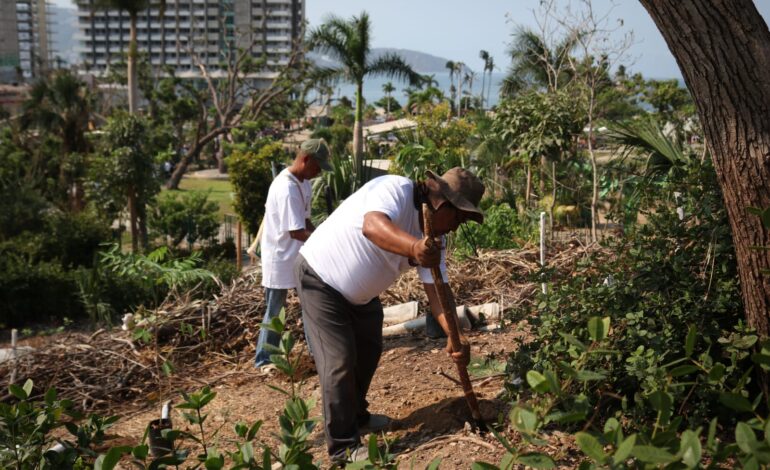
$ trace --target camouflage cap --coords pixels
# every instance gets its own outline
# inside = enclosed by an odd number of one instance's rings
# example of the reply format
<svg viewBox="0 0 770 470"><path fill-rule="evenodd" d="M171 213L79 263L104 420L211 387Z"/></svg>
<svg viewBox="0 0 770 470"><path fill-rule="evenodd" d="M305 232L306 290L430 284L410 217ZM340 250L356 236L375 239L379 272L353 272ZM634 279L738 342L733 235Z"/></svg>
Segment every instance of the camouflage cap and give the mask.
<svg viewBox="0 0 770 470"><path fill-rule="evenodd" d="M304 153L313 156L318 163L322 170L329 171L333 170L329 162L330 151L328 146L324 139L320 138L314 138L303 141L299 149Z"/></svg>

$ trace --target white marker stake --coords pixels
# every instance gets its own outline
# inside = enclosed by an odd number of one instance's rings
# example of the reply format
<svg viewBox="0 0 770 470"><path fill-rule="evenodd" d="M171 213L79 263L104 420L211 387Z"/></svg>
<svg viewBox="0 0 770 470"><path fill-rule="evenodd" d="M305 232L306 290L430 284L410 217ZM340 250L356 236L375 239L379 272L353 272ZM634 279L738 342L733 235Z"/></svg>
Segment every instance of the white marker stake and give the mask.
<svg viewBox="0 0 770 470"><path fill-rule="evenodd" d="M15 383L17 372L17 337L18 333L17 329L11 329L12 361L12 365L13 363L10 381L11 384Z"/></svg>
<svg viewBox="0 0 770 470"><path fill-rule="evenodd" d="M545 221L546 213L541 211L540 216L540 258L541 268L545 268ZM544 281L541 285L542 293L545 294L547 293L546 283Z"/></svg>

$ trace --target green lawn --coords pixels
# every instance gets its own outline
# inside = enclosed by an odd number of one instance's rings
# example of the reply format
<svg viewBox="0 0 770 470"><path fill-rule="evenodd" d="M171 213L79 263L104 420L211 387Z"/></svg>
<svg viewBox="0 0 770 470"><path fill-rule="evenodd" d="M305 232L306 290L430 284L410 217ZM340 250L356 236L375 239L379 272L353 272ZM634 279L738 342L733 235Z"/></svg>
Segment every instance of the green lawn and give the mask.
<svg viewBox="0 0 770 470"><path fill-rule="evenodd" d="M204 179L192 178L183 178L180 184L179 194L189 191L198 192L203 192L210 191L208 199L215 202L219 205L219 215L220 219L224 219L224 214L234 214L232 203L232 187L229 181L223 180ZM161 196L170 192L164 188L161 194Z"/></svg>

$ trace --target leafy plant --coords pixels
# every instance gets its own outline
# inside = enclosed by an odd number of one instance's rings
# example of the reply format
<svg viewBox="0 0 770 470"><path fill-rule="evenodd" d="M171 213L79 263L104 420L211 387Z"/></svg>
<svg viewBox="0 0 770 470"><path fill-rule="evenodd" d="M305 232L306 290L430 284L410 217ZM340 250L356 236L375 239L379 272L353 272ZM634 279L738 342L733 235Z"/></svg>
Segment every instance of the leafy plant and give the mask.
<svg viewBox="0 0 770 470"><path fill-rule="evenodd" d="M496 249L509 249L519 247L532 238L534 225L526 214L521 216L506 203L492 205L485 209L484 224L469 223L462 226L459 231L451 235L451 241L458 255L463 256L474 256L477 248Z"/></svg>
<svg viewBox="0 0 770 470"><path fill-rule="evenodd" d="M271 173L271 162L276 162L283 158L286 154L280 142L265 140L260 140L261 145L257 152L234 149L227 161L230 178L235 194L233 203L234 209L251 234L256 234L263 216L268 190L272 180Z"/></svg>
<svg viewBox="0 0 770 470"><path fill-rule="evenodd" d="M171 247L176 247L185 240L190 247L198 240L210 241L216 236L219 228L218 211L218 203L208 200L208 193L193 192L178 197L175 193L160 197L150 212L149 227L158 234L164 237Z"/></svg>
<svg viewBox="0 0 770 470"><path fill-rule="evenodd" d="M314 406L314 400L306 400L300 397L298 385L296 379L299 373L300 355L291 353L297 343L286 326L286 316L285 309L281 309L279 315L271 320L270 324L263 326L281 336L278 346L266 344L267 351L271 352L270 359L275 366L290 379L290 389L286 390L273 386L269 386L288 397L282 414L279 418L280 428L279 438L281 442L276 457L284 466L296 465L300 468L305 469L317 468L312 462L312 456L309 452L310 446L308 440L317 420L310 417L309 413Z"/></svg>
<svg viewBox="0 0 770 470"><path fill-rule="evenodd" d="M56 390L52 388L48 389L40 401L32 399L34 385L32 380L27 380L23 386L11 383L9 390L14 402L10 403L0 403L0 464L3 468L52 470L65 468L82 469L91 469L97 458L97 453L94 449L104 443L105 433L117 420L116 416L107 418L91 414L86 420L80 413L75 411L71 401L58 399ZM73 438L69 439L65 436L55 437L55 431L64 426ZM75 424L75 420L81 420L80 424Z"/></svg>

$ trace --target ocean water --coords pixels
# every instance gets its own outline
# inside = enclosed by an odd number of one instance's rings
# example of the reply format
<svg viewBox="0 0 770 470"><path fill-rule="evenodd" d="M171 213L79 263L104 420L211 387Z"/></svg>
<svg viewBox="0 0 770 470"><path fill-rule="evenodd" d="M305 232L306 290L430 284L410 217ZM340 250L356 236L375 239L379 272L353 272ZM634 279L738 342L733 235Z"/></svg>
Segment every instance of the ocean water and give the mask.
<svg viewBox="0 0 770 470"><path fill-rule="evenodd" d="M402 82L384 77L368 77L364 79L363 94L367 103L373 103L386 96L382 89L384 84L390 81L396 89L391 95L403 106L408 99L404 91L408 86L408 82ZM491 88L489 81L489 75L487 75L485 86L485 98L489 92L489 100L485 106L496 105L499 99L499 88L505 74L500 72L492 73ZM352 83L340 82L334 87L334 100L345 96L354 101L355 93L355 87ZM438 84L437 88L441 89L448 98L449 94L450 81L448 72L431 73ZM481 93L482 81L480 73L473 83L472 92L476 97ZM469 90L469 84L463 83L463 94L465 97L465 91ZM457 87L457 77L455 77L455 87Z"/></svg>
<svg viewBox="0 0 770 470"><path fill-rule="evenodd" d="M404 92L409 83L399 81L385 77L367 77L364 81L363 93L367 103L373 103L386 96L382 89L384 84L390 81L396 89L391 95L403 106L409 100ZM485 106L495 106L499 101L499 89L505 76L504 72L496 72L491 75L491 85L488 74L485 83L485 98L488 92L489 101L485 101ZM355 92L355 87L352 83L340 82L334 87L334 100L345 96L354 102ZM431 74L438 83L437 87L443 91L445 96L449 96L450 81L448 71ZM480 74L474 81L472 91L476 97L481 93L482 82ZM676 78L680 87L686 87L682 78ZM463 83L463 96L469 88L469 84ZM668 80L672 78L657 78L661 80ZM457 80L455 76L455 85L457 88ZM650 106L642 103L643 107Z"/></svg>

